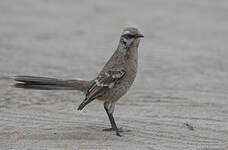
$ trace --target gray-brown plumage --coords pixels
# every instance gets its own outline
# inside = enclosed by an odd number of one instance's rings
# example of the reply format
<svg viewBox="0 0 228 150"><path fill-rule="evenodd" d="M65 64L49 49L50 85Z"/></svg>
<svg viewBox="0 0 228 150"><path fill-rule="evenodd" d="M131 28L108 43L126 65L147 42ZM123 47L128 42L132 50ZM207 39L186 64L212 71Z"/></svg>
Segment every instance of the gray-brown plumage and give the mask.
<svg viewBox="0 0 228 150"><path fill-rule="evenodd" d="M106 111L110 121L111 125L111 129L105 129L105 131L110 131L114 130L119 137L120 135L120 131L117 127L113 115L115 104L116 101L120 99L129 89L133 82L136 76L137 68L138 52L138 48L140 40L143 36L136 28L129 27L123 30L120 39L117 49L103 68L99 74L96 78L90 81L78 80L61 80L53 78L40 77L26 76L15 76L14 80L19 82L15 84L15 87L20 88L30 89L49 90L79 90L85 93L85 98L83 102L79 105L78 110L82 110L85 106L91 102L96 99L104 101L104 107Z"/></svg>

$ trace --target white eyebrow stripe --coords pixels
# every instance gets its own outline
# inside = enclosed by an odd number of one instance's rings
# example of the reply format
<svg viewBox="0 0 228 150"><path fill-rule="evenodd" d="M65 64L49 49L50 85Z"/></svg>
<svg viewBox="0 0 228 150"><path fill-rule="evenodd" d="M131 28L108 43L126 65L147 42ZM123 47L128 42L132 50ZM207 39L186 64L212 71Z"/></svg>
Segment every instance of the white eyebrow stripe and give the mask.
<svg viewBox="0 0 228 150"><path fill-rule="evenodd" d="M129 31L125 31L124 30L123 35L131 33Z"/></svg>

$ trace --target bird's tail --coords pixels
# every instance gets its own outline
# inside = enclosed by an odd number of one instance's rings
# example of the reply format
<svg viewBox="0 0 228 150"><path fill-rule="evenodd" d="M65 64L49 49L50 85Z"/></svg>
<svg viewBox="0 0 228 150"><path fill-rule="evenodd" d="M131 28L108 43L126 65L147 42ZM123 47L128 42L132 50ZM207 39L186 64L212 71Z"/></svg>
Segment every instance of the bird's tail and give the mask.
<svg viewBox="0 0 228 150"><path fill-rule="evenodd" d="M54 78L41 77L29 76L15 76L11 78L18 82L14 84L15 87L20 88L29 89L46 90L79 90L85 92L88 88L90 84L90 81L78 80L62 80Z"/></svg>

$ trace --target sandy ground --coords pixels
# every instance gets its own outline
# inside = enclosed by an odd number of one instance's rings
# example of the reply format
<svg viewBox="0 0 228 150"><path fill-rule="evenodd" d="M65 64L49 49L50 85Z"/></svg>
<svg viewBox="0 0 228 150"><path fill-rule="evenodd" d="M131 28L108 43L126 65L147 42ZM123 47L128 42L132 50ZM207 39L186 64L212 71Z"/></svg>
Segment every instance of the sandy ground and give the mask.
<svg viewBox="0 0 228 150"><path fill-rule="evenodd" d="M106 150L117 149L186 150L228 150L228 41L228 0L139 0L118 0L114 1L104 0L95 1L83 0L14 0L0 0L0 118L0 150L12 149L25 150L49 150L102 149ZM139 71L135 84L128 93L117 104L115 114L117 124L125 130L122 137L118 137L112 132L103 132L102 129L109 127L109 122L103 108L103 104L98 101L93 102L80 113L76 109L84 97L77 91L27 91L11 87L12 82L3 77L10 75L35 75L71 79L78 78L91 79L99 72L105 62L111 55L117 46L121 30L128 25L137 26L145 36L140 45L139 58ZM185 124L192 124L192 129Z"/></svg>

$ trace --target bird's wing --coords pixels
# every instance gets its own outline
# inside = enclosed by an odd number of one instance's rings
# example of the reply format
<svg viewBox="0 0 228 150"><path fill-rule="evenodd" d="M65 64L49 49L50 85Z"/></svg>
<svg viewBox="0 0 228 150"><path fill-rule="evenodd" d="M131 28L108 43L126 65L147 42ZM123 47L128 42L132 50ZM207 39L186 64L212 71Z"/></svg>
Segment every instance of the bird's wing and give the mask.
<svg viewBox="0 0 228 150"><path fill-rule="evenodd" d="M106 90L109 89L113 88L118 81L125 75L125 71L122 69L113 69L108 71L107 71L97 77L93 82L86 93L86 95L85 99L80 105L78 108L78 110L82 110L86 105L95 99L103 95Z"/></svg>

